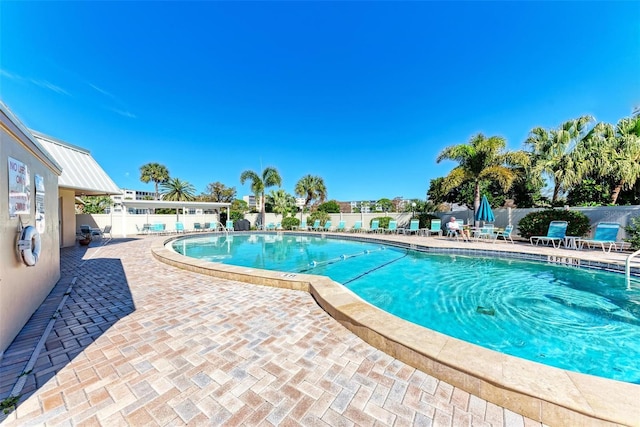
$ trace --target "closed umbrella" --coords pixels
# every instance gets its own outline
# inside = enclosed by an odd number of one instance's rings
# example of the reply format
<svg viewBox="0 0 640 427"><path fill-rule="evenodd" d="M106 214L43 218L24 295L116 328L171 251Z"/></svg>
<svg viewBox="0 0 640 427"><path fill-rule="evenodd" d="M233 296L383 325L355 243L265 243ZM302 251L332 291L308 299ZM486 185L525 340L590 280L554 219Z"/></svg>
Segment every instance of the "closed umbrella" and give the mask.
<svg viewBox="0 0 640 427"><path fill-rule="evenodd" d="M493 222L495 219L494 215L492 211L489 203L485 195L483 195L482 199L478 208L475 214L475 221Z"/></svg>

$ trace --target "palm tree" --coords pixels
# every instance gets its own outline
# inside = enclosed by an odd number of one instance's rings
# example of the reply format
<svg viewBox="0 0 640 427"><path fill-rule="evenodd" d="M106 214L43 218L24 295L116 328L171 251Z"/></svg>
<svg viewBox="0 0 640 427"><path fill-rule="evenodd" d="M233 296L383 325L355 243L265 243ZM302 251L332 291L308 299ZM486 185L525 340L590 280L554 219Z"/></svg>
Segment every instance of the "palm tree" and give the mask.
<svg viewBox="0 0 640 427"><path fill-rule="evenodd" d="M634 118L622 118L615 127L607 123L598 123L590 134L584 147L580 152L581 158L590 165L591 171L603 177L613 179L616 184L611 194L611 203L615 205L622 188L632 188L640 178L640 117Z"/></svg>
<svg viewBox="0 0 640 427"><path fill-rule="evenodd" d="M487 138L482 134L478 134L470 139L468 143L446 147L435 160L439 163L444 160L453 160L460 163L442 181L442 191L446 193L467 182L473 183L474 189L474 209L477 210L480 204L480 185L482 180L495 181L507 192L518 175L517 169L528 164L529 158L528 154L522 151L505 152L506 142L504 138L496 136Z"/></svg>
<svg viewBox="0 0 640 427"><path fill-rule="evenodd" d="M178 178L171 178L161 184L163 200L172 201L191 201L195 200L195 187L187 181L183 181Z"/></svg>
<svg viewBox="0 0 640 427"><path fill-rule="evenodd" d="M552 204L556 202L561 191L565 191L571 186L579 182L588 171L588 165L579 158L579 150L575 150L576 146L583 144L587 133L587 125L594 120L592 116L587 115L563 123L558 129L552 129L548 131L540 127L533 128L524 144L531 147L532 161L532 169L535 175L542 176L546 175L553 183Z"/></svg>
<svg viewBox="0 0 640 427"><path fill-rule="evenodd" d="M273 212L280 214L284 217L288 213L294 211L295 207L295 198L281 189L279 189L275 191L272 190L270 194L266 197L268 198L270 203L273 207Z"/></svg>
<svg viewBox="0 0 640 427"><path fill-rule="evenodd" d="M166 182L169 178L169 172L167 168L163 165L156 163L151 163L143 165L140 169L140 174L141 172L140 180L145 183L152 181L155 183L155 197L157 201L159 199L158 184Z"/></svg>
<svg viewBox="0 0 640 427"><path fill-rule="evenodd" d="M258 197L261 205L261 224L265 224L265 202L264 198L266 188L274 186L281 186L281 178L277 170L272 167L266 167L261 176L251 170L246 170L241 174L240 181L243 186L246 180L251 180L251 189L256 197Z"/></svg>
<svg viewBox="0 0 640 427"><path fill-rule="evenodd" d="M320 203L324 202L327 195L327 191L323 179L318 176L306 175L297 182L295 188L295 194L301 197L305 197L305 206L309 205L311 201L316 200Z"/></svg>

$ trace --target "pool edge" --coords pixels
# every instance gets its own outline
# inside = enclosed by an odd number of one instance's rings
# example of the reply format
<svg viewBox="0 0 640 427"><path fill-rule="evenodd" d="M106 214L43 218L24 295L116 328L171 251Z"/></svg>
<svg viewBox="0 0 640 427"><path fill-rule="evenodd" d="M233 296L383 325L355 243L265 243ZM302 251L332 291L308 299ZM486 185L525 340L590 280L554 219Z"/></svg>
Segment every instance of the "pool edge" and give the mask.
<svg viewBox="0 0 640 427"><path fill-rule="evenodd" d="M371 345L416 368L476 396L547 425L621 425L640 426L640 410L636 404L640 399L640 385L636 385L568 371L507 355L456 339L405 321L376 308L365 302L343 286L326 277L303 274L292 274L206 262L183 256L166 248L165 244L181 236L159 239L151 245L152 255L159 261L183 269L210 276L253 284L305 291L311 294L321 308L353 333Z"/></svg>

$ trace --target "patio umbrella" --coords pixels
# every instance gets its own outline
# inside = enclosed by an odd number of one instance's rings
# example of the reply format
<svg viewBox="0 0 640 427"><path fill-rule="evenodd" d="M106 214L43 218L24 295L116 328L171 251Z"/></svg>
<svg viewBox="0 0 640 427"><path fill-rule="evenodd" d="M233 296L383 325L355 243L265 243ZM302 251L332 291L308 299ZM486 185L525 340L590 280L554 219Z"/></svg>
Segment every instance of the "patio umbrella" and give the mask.
<svg viewBox="0 0 640 427"><path fill-rule="evenodd" d="M495 219L494 215L492 211L489 203L485 195L483 195L482 199L478 208L475 214L475 221L493 222Z"/></svg>

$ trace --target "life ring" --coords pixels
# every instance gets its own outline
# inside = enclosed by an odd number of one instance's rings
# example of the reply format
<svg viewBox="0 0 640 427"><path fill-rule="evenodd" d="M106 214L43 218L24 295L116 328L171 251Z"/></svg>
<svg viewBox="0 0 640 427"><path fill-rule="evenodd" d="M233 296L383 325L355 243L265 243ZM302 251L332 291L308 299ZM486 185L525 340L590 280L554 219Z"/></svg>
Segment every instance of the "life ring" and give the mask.
<svg viewBox="0 0 640 427"><path fill-rule="evenodd" d="M21 256L24 263L28 266L33 266L37 263L41 250L41 239L40 235L34 226L26 226L22 231L19 244Z"/></svg>

